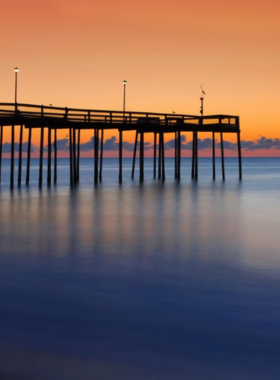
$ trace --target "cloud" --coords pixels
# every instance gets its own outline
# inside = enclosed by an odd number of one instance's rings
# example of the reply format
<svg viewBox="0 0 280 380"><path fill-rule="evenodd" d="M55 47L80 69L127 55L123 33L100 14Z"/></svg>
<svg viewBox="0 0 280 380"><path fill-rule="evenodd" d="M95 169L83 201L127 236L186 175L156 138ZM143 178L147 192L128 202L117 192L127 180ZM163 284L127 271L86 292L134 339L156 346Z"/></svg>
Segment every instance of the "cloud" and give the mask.
<svg viewBox="0 0 280 380"><path fill-rule="evenodd" d="M85 143L81 143L80 146L80 151L85 152L90 151L94 149L94 137L91 137L90 141L89 141ZM68 148L69 150L69 147Z"/></svg>
<svg viewBox="0 0 280 380"><path fill-rule="evenodd" d="M266 138L263 136L261 137L255 141L242 141L241 143L242 149L248 150L251 151L262 149L271 150L280 150L280 139L276 138L275 139L267 138Z"/></svg>
<svg viewBox="0 0 280 380"><path fill-rule="evenodd" d="M108 139L104 142L103 147L104 151L118 151L119 147L119 143L116 137L117 136L112 136L112 137ZM123 141L123 149L127 151L131 151L131 153L134 149L134 143L126 142L128 141ZM151 149L152 146L150 142L145 142L144 145L144 149L146 150ZM138 146L139 148L139 144L138 142Z"/></svg>
<svg viewBox="0 0 280 380"><path fill-rule="evenodd" d="M69 140L65 138L66 139L63 139L57 140L57 149L60 151L68 151L69 149Z"/></svg>
<svg viewBox="0 0 280 380"><path fill-rule="evenodd" d="M212 139L208 138L204 139L198 139L198 149L201 150L206 150L211 148L212 146ZM187 143L187 139L185 135L182 135L181 138L181 150L192 150L192 140L188 142ZM169 150L170 149L174 149L175 145L175 139L171 139L165 143L165 149Z"/></svg>
<svg viewBox="0 0 280 380"><path fill-rule="evenodd" d="M224 148L225 150L229 150L236 151L237 147L237 143L234 143L224 140ZM242 146L243 141L241 144Z"/></svg>
<svg viewBox="0 0 280 380"><path fill-rule="evenodd" d="M242 149L247 151L266 150L280 150L280 139L278 138L273 139L262 136L258 139L253 141L249 140L242 140L241 145ZM103 147L104 151L119 151L119 143L116 136L114 136L104 141ZM204 139L198 139L198 149L202 151L212 149L212 138L206 138ZM68 138L57 140L57 147L58 151L69 152L69 142ZM94 136L89 141L80 144L80 148L81 152L88 152L94 150ZM181 135L181 149L192 151L192 140L188 141L186 135ZM237 143L224 140L224 150L236 151L237 147ZM132 153L134 149L134 143L123 141L123 149ZM175 146L175 139L172 139L165 142L165 150L173 150ZM11 144L7 142L2 145L2 153L11 153ZM153 145L149 142L144 142L144 149L147 150L153 149ZM39 150L39 146L31 144L31 151L34 152ZM28 143L24 142L22 145L22 151L27 152ZM19 143L15 142L15 152L19 152ZM216 140L216 147L220 149L220 142ZM44 149L45 153L49 148L45 144ZM139 148L139 140L138 142L138 150ZM53 149L53 142L52 144L52 151Z"/></svg>
<svg viewBox="0 0 280 380"><path fill-rule="evenodd" d="M7 143L7 142L3 144L2 148L2 152L5 153L10 153L11 151L11 143ZM28 147L28 143L26 142L22 144L22 152L27 152ZM19 143L15 142L14 147L15 152L19 152ZM31 145L31 152L37 151L38 149L36 145L32 144Z"/></svg>
<svg viewBox="0 0 280 380"><path fill-rule="evenodd" d="M103 147L104 151L116 151L120 148L119 147L116 136L112 136L112 137L104 141ZM132 145L133 144L127 143L128 145Z"/></svg>

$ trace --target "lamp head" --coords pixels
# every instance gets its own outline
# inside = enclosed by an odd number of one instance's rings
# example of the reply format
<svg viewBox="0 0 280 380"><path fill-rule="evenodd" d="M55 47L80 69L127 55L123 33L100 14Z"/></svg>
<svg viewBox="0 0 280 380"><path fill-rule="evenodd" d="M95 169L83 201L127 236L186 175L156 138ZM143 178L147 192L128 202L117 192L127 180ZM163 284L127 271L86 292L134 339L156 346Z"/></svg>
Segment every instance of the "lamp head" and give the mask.
<svg viewBox="0 0 280 380"><path fill-rule="evenodd" d="M16 73L20 72L19 71L19 70L16 66L14 69L15 74Z"/></svg>
<svg viewBox="0 0 280 380"><path fill-rule="evenodd" d="M127 83L127 81L125 80L123 80L122 84L125 86Z"/></svg>

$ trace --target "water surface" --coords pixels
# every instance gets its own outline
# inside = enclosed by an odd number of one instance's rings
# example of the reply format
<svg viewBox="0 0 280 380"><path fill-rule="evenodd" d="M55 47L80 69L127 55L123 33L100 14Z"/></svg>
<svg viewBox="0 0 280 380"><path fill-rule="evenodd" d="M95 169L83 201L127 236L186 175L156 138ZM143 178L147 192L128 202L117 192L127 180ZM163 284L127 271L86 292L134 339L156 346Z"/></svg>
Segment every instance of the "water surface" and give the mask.
<svg viewBox="0 0 280 380"><path fill-rule="evenodd" d="M93 160L81 160L81 184L73 190L69 186L69 169L67 160L60 160L58 186L38 188L38 160L32 160L31 185L9 191L9 162L4 160L0 193L0 378L17 380L112 379L152 380L163 379L181 380L212 379L280 379L280 232L280 159L243 159L244 181L238 182L238 165L235 159L226 159L226 182L221 181L220 166L216 181L211 180L211 160L199 159L199 180L196 184L190 178L190 160L182 159L182 182L176 183L174 179L174 162L167 159L166 183L152 179L152 160L146 160L145 183L140 185L137 172L135 181L130 180L131 160L124 159L124 182L118 186L118 160L105 159L103 181L97 188L93 186Z"/></svg>

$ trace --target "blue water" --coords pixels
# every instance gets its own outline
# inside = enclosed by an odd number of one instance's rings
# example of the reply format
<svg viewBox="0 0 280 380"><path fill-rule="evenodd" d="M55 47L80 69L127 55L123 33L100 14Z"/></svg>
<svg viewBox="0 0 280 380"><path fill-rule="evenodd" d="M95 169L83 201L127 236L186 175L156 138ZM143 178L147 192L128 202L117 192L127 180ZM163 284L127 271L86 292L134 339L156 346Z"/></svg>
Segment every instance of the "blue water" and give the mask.
<svg viewBox="0 0 280 380"><path fill-rule="evenodd" d="M197 184L190 179L190 160L182 159L182 181L175 183L173 160L166 160L166 183L152 179L152 160L146 160L145 183L140 185L137 170L134 182L130 178L132 160L124 159L124 183L118 186L118 160L104 159L103 183L97 187L93 187L93 162L89 159L81 160L80 185L70 190L68 160L60 160L57 186L38 188L38 161L33 159L30 186L9 191L9 162L4 160L2 170L2 183L0 189L0 380L82 380L86 379L109 380L130 380L263 379L280 379L280 159L243 159L243 181L239 183L237 160L226 159L226 182L221 181L220 161L217 162L217 180L211 180L211 159L199 159L199 179Z"/></svg>

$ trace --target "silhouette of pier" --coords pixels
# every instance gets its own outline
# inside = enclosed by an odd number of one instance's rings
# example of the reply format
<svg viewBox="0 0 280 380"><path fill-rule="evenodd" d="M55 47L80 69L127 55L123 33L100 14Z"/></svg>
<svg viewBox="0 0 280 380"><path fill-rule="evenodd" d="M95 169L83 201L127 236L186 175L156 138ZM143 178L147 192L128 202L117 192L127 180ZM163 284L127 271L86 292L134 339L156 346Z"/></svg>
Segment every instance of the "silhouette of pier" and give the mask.
<svg viewBox="0 0 280 380"><path fill-rule="evenodd" d="M133 155L132 172L131 177L134 178L137 150L139 150L139 181L144 182L144 155L145 137L146 133L152 133L154 138L153 165L153 177L165 181L165 152L164 143L166 134L172 134L175 138L174 160L175 164L175 180L181 180L181 134L187 132L192 134L192 161L191 176L193 180L198 180L198 135L211 132L212 136L212 178L216 179L216 146L215 139L216 135L220 135L220 140L222 171L222 177L225 181L225 169L223 135L227 133L234 133L237 137L237 145L239 172L239 179L242 180L242 164L239 117L228 115L214 115L204 116L143 112L129 112L101 110L91 110L16 103L0 103L0 183L1 181L1 173L3 145L3 134L5 126L10 128L11 138L10 173L10 186L14 187L15 145L15 127L19 126L18 183L19 187L22 182L22 160L23 128L28 129L27 158L26 176L25 183L29 185L32 138L32 130L40 128L40 140L39 171L38 175L39 187L43 182L43 158L45 133L47 138L47 185L57 182L58 175L57 168L58 157L57 152L57 130L67 130L69 134L69 174L70 184L73 185L79 182L81 130L94 130L94 183L98 184L102 179L104 130L117 130L119 134L119 180L121 184L123 177L122 173L123 161L123 133L127 131L135 131L135 139Z"/></svg>

